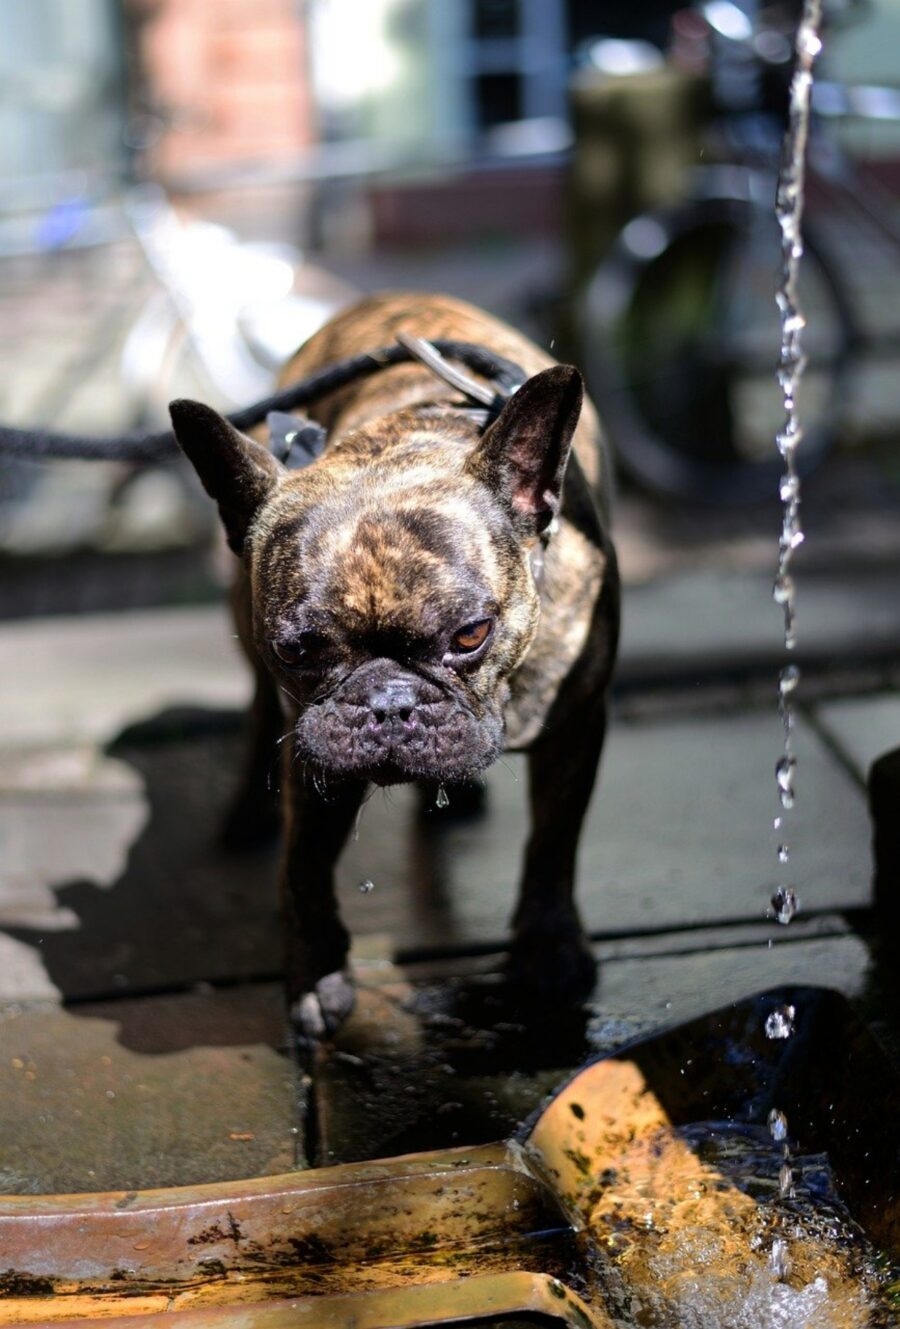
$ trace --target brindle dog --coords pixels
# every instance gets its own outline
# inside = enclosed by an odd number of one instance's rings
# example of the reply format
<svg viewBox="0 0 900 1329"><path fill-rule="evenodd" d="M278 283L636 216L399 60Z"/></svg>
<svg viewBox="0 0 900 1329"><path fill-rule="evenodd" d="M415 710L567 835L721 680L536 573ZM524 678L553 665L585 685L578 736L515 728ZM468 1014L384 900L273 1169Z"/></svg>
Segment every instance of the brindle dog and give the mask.
<svg viewBox="0 0 900 1329"><path fill-rule="evenodd" d="M521 365L529 377L486 429L458 393L417 362L395 365L322 398L308 413L328 431L324 453L302 471L287 471L263 443L241 434L211 409L189 401L172 404L176 438L219 507L230 545L241 560L234 601L240 636L255 670L254 740L231 826L249 837L261 830L269 813L266 790L275 745L290 725L283 779L285 838L282 873L288 995L298 1032L312 1039L332 1032L353 1007L353 992L346 962L349 939L335 900L333 869L368 785L408 781L461 783L489 766L503 749L528 751L531 820L510 960L513 978L548 1000L584 998L594 985L595 969L572 896L577 844L601 752L618 625L619 580L607 520L598 423L575 368L560 366L508 326L469 305L447 297L389 294L363 300L334 319L301 348L282 376L287 384L335 361L392 343L398 332L477 343Z"/></svg>

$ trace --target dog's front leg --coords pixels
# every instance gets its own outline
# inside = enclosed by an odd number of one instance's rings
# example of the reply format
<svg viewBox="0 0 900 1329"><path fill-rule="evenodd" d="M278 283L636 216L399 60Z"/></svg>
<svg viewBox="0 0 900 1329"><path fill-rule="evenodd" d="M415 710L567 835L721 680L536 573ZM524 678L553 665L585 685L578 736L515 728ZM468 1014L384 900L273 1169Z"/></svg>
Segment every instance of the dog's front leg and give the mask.
<svg viewBox="0 0 900 1329"><path fill-rule="evenodd" d="M291 1018L299 1035L309 1041L332 1035L354 1007L352 980L346 965L350 936L340 917L335 892L334 867L365 793L365 782L350 781L331 784L322 793L316 786L312 776L292 771L285 787L285 842L281 876L287 993Z"/></svg>
<svg viewBox="0 0 900 1329"><path fill-rule="evenodd" d="M529 791L532 830L526 849L522 885L514 917L510 967L511 979L528 993L542 999L580 1001L589 995L595 985L596 966L574 902L574 885L578 840L595 781L606 728L606 701L604 693L582 699L554 721L529 752Z"/></svg>

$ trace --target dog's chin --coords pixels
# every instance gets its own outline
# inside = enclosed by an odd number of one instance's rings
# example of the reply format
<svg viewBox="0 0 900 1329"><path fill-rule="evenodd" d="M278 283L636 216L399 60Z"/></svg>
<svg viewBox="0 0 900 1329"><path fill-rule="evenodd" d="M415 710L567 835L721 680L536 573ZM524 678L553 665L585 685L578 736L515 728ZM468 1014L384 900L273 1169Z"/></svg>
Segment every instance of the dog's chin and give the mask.
<svg viewBox="0 0 900 1329"><path fill-rule="evenodd" d="M327 784L348 781L357 781L387 787L408 783L425 782L437 784L455 784L470 780L489 767L500 753L498 749L485 754L478 763L471 762L465 765L434 766L430 765L410 765L394 760L358 765L347 764L324 761L320 754L310 758L322 780Z"/></svg>
<svg viewBox="0 0 900 1329"><path fill-rule="evenodd" d="M441 768L435 767L419 767L411 768L399 763L391 762L382 763L362 770L355 777L381 787L388 787L404 783L426 782L438 784L450 784L461 783L473 778L490 765L495 758L491 757L477 766Z"/></svg>
<svg viewBox="0 0 900 1329"><path fill-rule="evenodd" d="M377 752L352 744L321 742L319 733L297 735L296 753L299 763L315 770L326 783L354 780L386 787L407 783L421 782L454 784L464 782L476 776L493 764L502 749L502 725L498 724L476 734L468 734L469 741L463 744L422 750L414 745L394 745Z"/></svg>

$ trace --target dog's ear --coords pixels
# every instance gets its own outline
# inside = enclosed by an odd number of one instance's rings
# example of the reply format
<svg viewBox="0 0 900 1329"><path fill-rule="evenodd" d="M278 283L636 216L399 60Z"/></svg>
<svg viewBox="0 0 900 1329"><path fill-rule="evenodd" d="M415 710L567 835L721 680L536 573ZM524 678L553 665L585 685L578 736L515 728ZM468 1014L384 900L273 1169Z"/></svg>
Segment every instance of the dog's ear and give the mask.
<svg viewBox="0 0 900 1329"><path fill-rule="evenodd" d="M245 535L254 515L284 473L284 469L268 449L242 433L212 408L191 400L182 399L171 402L169 409L177 442L193 465L207 493L217 502L230 547L239 555L242 551Z"/></svg>
<svg viewBox="0 0 900 1329"><path fill-rule="evenodd" d="M583 404L584 388L582 377L573 366L558 365L540 372L529 379L513 394L494 423L488 428L468 464L468 469L496 493L508 507L516 527L523 535L536 534L546 529L559 509L563 479L573 436Z"/></svg>

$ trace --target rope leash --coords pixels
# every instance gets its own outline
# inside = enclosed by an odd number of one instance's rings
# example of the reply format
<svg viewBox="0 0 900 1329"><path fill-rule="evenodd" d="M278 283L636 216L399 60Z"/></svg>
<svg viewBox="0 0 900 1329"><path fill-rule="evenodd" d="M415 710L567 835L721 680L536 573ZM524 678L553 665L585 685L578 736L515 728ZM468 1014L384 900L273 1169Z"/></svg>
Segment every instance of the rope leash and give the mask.
<svg viewBox="0 0 900 1329"><path fill-rule="evenodd" d="M341 360L282 390L226 416L235 427L243 431L262 423L271 412L287 412L315 401L387 367L416 360L495 415L527 376L518 365L473 343L444 339L428 342L402 333L398 343ZM32 460L53 459L151 461L173 456L179 451L172 430L152 432L133 431L111 436L80 435L37 428L16 428L0 425L0 454ZM496 385L496 391L475 382L444 361L445 357L459 362Z"/></svg>

